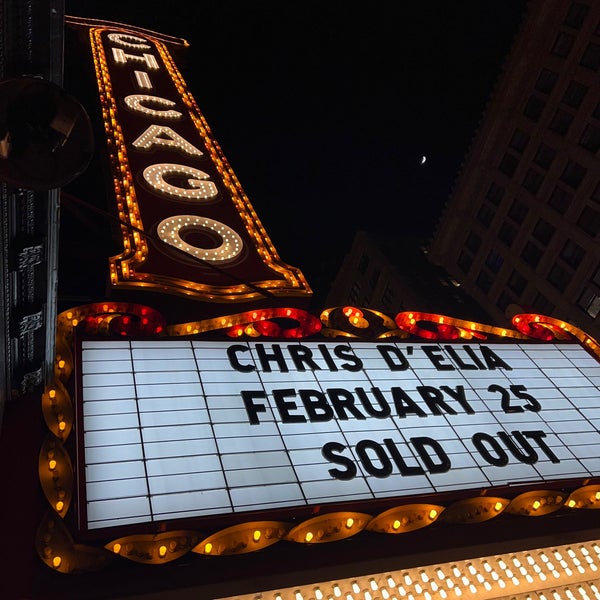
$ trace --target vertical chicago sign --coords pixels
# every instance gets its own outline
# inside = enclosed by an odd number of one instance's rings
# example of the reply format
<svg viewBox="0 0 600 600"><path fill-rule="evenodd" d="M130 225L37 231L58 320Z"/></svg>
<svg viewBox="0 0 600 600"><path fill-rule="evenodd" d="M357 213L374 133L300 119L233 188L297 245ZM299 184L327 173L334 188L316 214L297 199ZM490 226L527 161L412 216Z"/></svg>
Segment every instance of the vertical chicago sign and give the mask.
<svg viewBox="0 0 600 600"><path fill-rule="evenodd" d="M110 258L110 280L112 285L123 288L143 288L213 302L239 302L260 299L262 291L277 296L310 296L312 292L302 272L282 261L187 88L168 49L186 44L183 40L119 24L68 17L68 24L87 34L94 62L123 241L123 252Z"/></svg>

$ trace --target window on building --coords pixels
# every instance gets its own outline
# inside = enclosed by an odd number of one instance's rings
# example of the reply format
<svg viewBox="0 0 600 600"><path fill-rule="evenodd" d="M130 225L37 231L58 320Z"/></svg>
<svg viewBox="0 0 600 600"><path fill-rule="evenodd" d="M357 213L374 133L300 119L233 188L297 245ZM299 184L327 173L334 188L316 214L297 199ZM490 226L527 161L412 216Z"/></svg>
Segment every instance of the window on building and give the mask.
<svg viewBox="0 0 600 600"><path fill-rule="evenodd" d="M600 181L599 181L596 186L593 192L592 191L591 199L596 203L600 204Z"/></svg>
<svg viewBox="0 0 600 600"><path fill-rule="evenodd" d="M600 291L591 287L584 288L584 290L578 301L578 305L586 312L588 316L594 319L597 318L600 313Z"/></svg>
<svg viewBox="0 0 600 600"><path fill-rule="evenodd" d="M574 161L569 160L562 173L560 177L561 181L567 184L573 189L577 189L582 181L587 171L587 169L581 165Z"/></svg>
<svg viewBox="0 0 600 600"><path fill-rule="evenodd" d="M568 11L565 19L564 24L575 29L580 29L589 11L589 7L587 4L579 2L573 2L570 7Z"/></svg>
<svg viewBox="0 0 600 600"><path fill-rule="evenodd" d="M379 268L374 268L371 274L369 281L369 285L371 289L375 289L376 286L379 280L379 279L381 272Z"/></svg>
<svg viewBox="0 0 600 600"><path fill-rule="evenodd" d="M559 134L564 136L568 131L572 122L574 117L569 113L561 109L558 109L548 127L553 131Z"/></svg>
<svg viewBox="0 0 600 600"><path fill-rule="evenodd" d="M473 257L469 253L465 251L461 251L457 261L457 265L464 273L468 273L473 263Z"/></svg>
<svg viewBox="0 0 600 600"><path fill-rule="evenodd" d="M503 290L500 294L496 303L497 307L504 312L510 304L515 304L516 300L512 294L506 290Z"/></svg>
<svg viewBox="0 0 600 600"><path fill-rule="evenodd" d="M576 269L585 255L584 249L572 240L567 240L560 253L560 258L564 261L570 266Z"/></svg>
<svg viewBox="0 0 600 600"><path fill-rule="evenodd" d="M475 232L471 231L468 235L465 242L465 246L475 254L481 246L482 241L480 236Z"/></svg>
<svg viewBox="0 0 600 600"><path fill-rule="evenodd" d="M539 166L546 170L550 167L556 155L556 150L544 143L541 143L538 149L534 158L534 162Z"/></svg>
<svg viewBox="0 0 600 600"><path fill-rule="evenodd" d="M508 288L512 290L518 297L522 294L525 289L527 284L527 281L518 271L514 270L508 280L507 284Z"/></svg>
<svg viewBox="0 0 600 600"><path fill-rule="evenodd" d="M529 119L534 122L538 121L542 113L545 106L545 102L540 98L538 96L532 95L527 102L524 109L523 114Z"/></svg>
<svg viewBox="0 0 600 600"><path fill-rule="evenodd" d="M359 273L363 274L367 271L370 261L370 257L364 254L360 257L359 262L358 269Z"/></svg>
<svg viewBox="0 0 600 600"><path fill-rule="evenodd" d="M557 73L546 68L543 68L541 71L535 84L535 89L545 94L550 94L554 87L558 78L558 74Z"/></svg>
<svg viewBox="0 0 600 600"><path fill-rule="evenodd" d="M477 277L475 282L477 287L485 293L489 292L493 282L493 277L486 269L482 269Z"/></svg>
<svg viewBox="0 0 600 600"><path fill-rule="evenodd" d="M504 196L505 191L504 187L503 187L496 183L492 182L486 194L486 199L496 206L499 206Z"/></svg>
<svg viewBox="0 0 600 600"><path fill-rule="evenodd" d="M529 169L526 174L524 178L521 186L531 193L535 195L538 191L544 179L544 175L535 169Z"/></svg>
<svg viewBox="0 0 600 600"><path fill-rule="evenodd" d="M526 263L535 268L538 264L541 258L543 252L533 241L528 241L524 247L521 253L521 257Z"/></svg>
<svg viewBox="0 0 600 600"><path fill-rule="evenodd" d="M600 213L591 207L586 206L582 211L576 224L585 232L592 237L595 237L600 231Z"/></svg>
<svg viewBox="0 0 600 600"><path fill-rule="evenodd" d="M580 65L596 72L600 66L600 45L592 43L589 43L580 61Z"/></svg>
<svg viewBox="0 0 600 600"><path fill-rule="evenodd" d="M579 144L587 150L594 154L600 149L600 128L590 124L588 124L585 128L580 139Z"/></svg>
<svg viewBox="0 0 600 600"><path fill-rule="evenodd" d="M552 48L552 53L557 56L565 58L569 55L575 39L574 35L564 32L560 32L557 36L555 40L554 44Z"/></svg>
<svg viewBox="0 0 600 600"><path fill-rule="evenodd" d="M575 108L579 107L588 90L588 87L578 82L573 80L569 84L562 99L563 103Z"/></svg>
<svg viewBox="0 0 600 600"><path fill-rule="evenodd" d="M565 268L556 262L548 274L548 281L557 289L562 292L566 289L571 279L571 273Z"/></svg>
<svg viewBox="0 0 600 600"><path fill-rule="evenodd" d="M517 166L519 161L516 157L509 153L505 153L500 163L499 168L500 171L509 177L512 177Z"/></svg>
<svg viewBox="0 0 600 600"><path fill-rule="evenodd" d="M529 210L525 203L515 198L508 212L508 216L519 225L523 223L529 211Z"/></svg>
<svg viewBox="0 0 600 600"><path fill-rule="evenodd" d="M555 227L542 218L540 218L536 224L532 232L533 237L537 240L544 245L546 245L549 243L555 232Z"/></svg>
<svg viewBox="0 0 600 600"><path fill-rule="evenodd" d="M538 312L544 315L551 316L551 314L555 308L555 304L551 302L542 294L538 292L535 298L532 303L533 308Z"/></svg>
<svg viewBox="0 0 600 600"><path fill-rule="evenodd" d="M562 215L567 211L571 203L572 199L572 194L568 192L559 186L556 186L553 191L548 200L548 205Z"/></svg>
<svg viewBox="0 0 600 600"><path fill-rule="evenodd" d="M514 132L509 144L510 147L520 153L522 153L526 146L529 140L529 135L521 130L517 128Z"/></svg>
<svg viewBox="0 0 600 600"><path fill-rule="evenodd" d="M358 303L358 300L361 294L361 286L359 282L358 281L354 281L349 294L349 301L352 303Z"/></svg>
<svg viewBox="0 0 600 600"><path fill-rule="evenodd" d="M502 224L498 232L498 239L508 246L510 246L514 241L517 232L515 228L506 221L502 223Z"/></svg>
<svg viewBox="0 0 600 600"><path fill-rule="evenodd" d="M383 305L387 308L391 308L393 306L394 296L394 292L392 286L388 283L385 288L384 292L382 296L382 301Z"/></svg>
<svg viewBox="0 0 600 600"><path fill-rule="evenodd" d="M488 254L485 261L485 265L494 273L498 273L504 261L504 258L501 253L493 249L488 252Z"/></svg>
<svg viewBox="0 0 600 600"><path fill-rule="evenodd" d="M495 215L495 211L488 205L484 203L481 206L477 214L477 218L480 223L487 227L489 226L493 219Z"/></svg>

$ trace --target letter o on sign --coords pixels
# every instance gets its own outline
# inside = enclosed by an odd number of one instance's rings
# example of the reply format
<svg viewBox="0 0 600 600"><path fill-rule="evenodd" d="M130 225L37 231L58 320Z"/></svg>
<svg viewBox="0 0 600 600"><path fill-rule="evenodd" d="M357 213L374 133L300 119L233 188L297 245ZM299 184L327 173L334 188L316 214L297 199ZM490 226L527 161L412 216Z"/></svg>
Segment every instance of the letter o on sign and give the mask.
<svg viewBox="0 0 600 600"><path fill-rule="evenodd" d="M187 253L193 257L212 262L223 262L231 260L239 255L243 247L243 242L241 238L233 229L218 221L204 217L193 215L176 215L163 220L158 224L157 231L160 238L163 242ZM198 247L190 244L182 238L182 233L194 231L204 230L210 234L215 235L222 241L218 247L207 249Z"/></svg>

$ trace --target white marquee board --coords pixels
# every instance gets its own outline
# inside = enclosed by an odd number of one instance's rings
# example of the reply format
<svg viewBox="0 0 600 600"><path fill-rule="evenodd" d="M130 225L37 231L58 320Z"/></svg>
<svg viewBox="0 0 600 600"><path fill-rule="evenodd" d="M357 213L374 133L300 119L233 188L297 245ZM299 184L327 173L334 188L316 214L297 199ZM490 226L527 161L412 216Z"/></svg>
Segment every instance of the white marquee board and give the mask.
<svg viewBox="0 0 600 600"><path fill-rule="evenodd" d="M182 518L338 502L412 496L431 493L597 476L600 472L600 363L578 345L563 343L456 344L409 342L232 342L166 339L138 341L88 340L81 343L81 414L87 520L81 526L90 529Z"/></svg>

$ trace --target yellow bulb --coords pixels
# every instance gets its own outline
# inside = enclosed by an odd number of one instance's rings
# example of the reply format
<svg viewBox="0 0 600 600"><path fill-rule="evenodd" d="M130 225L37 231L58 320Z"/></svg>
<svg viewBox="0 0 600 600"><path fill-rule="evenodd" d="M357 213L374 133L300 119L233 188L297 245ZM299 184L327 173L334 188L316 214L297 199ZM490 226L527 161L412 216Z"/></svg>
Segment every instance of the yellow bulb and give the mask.
<svg viewBox="0 0 600 600"><path fill-rule="evenodd" d="M62 558L59 556L55 556L52 561L52 564L54 568L58 568L62 562Z"/></svg>
<svg viewBox="0 0 600 600"><path fill-rule="evenodd" d="M59 368L63 369L65 365L65 361L64 360L60 360L58 364Z"/></svg>
<svg viewBox="0 0 600 600"><path fill-rule="evenodd" d="M255 530L253 534L253 539L256 543L257 542L260 540L261 536L261 531L259 530Z"/></svg>
<svg viewBox="0 0 600 600"><path fill-rule="evenodd" d="M352 518L348 518L346 522L346 527L351 529L354 523L354 519Z"/></svg>
<svg viewBox="0 0 600 600"><path fill-rule="evenodd" d="M494 506L494 508L496 511L500 511L501 510L503 506L502 502L496 502Z"/></svg>
<svg viewBox="0 0 600 600"><path fill-rule="evenodd" d="M392 527L394 530L398 530L400 528L401 524L402 523L398 520L395 520L392 525Z"/></svg>
<svg viewBox="0 0 600 600"><path fill-rule="evenodd" d="M159 555L161 558L165 556L167 552L167 547L163 545L159 547L158 551Z"/></svg>
<svg viewBox="0 0 600 600"><path fill-rule="evenodd" d="M310 542L313 538L314 537L313 533L309 531L310 532L307 532L305 536L305 540L306 542Z"/></svg>
<svg viewBox="0 0 600 600"><path fill-rule="evenodd" d="M571 509L572 508L576 506L576 501L572 499L570 501L569 499L568 505Z"/></svg>
<svg viewBox="0 0 600 600"><path fill-rule="evenodd" d="M542 503L538 500L535 500L532 505L533 510L537 510L540 508L541 504Z"/></svg>
<svg viewBox="0 0 600 600"><path fill-rule="evenodd" d="M49 392L49 396L51 399L55 397L56 395L56 391L55 389L51 389Z"/></svg>
<svg viewBox="0 0 600 600"><path fill-rule="evenodd" d="M115 543L113 547L113 551L115 554L119 554L121 550L121 544L119 543Z"/></svg>
<svg viewBox="0 0 600 600"><path fill-rule="evenodd" d="M56 460L53 459L48 462L48 466L50 470L54 470L56 468L57 464Z"/></svg>
<svg viewBox="0 0 600 600"><path fill-rule="evenodd" d="M55 506L56 511L59 512L64 508L64 502L62 501L58 501Z"/></svg>
<svg viewBox="0 0 600 600"><path fill-rule="evenodd" d="M61 421L58 423L58 427L60 431L64 431L66 427L66 425L65 421Z"/></svg>
<svg viewBox="0 0 600 600"><path fill-rule="evenodd" d="M211 543L207 543L204 548L204 552L207 554L209 554L212 552L213 546Z"/></svg>
<svg viewBox="0 0 600 600"><path fill-rule="evenodd" d="M433 509L429 512L429 517L430 519L434 519L437 515L438 514L437 510Z"/></svg>

